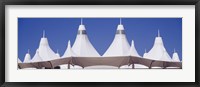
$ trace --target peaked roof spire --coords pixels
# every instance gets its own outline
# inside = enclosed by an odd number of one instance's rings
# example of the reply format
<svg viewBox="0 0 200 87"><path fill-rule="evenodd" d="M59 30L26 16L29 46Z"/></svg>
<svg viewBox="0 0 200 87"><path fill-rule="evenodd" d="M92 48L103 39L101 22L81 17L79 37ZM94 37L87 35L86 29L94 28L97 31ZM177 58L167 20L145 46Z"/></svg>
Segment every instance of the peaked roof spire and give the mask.
<svg viewBox="0 0 200 87"><path fill-rule="evenodd" d="M27 52L24 58L24 61L22 62L26 62L24 63L29 62L30 62L31 58L31 57L29 53L29 48L28 50L28 54Z"/></svg>
<svg viewBox="0 0 200 87"><path fill-rule="evenodd" d="M130 50L130 54L131 56L135 56L140 57L140 56L137 51L134 45L134 41L132 39L131 43L131 46L129 52Z"/></svg>
<svg viewBox="0 0 200 87"><path fill-rule="evenodd" d="M158 37L160 37L160 33L158 28Z"/></svg>
<svg viewBox="0 0 200 87"><path fill-rule="evenodd" d="M45 30L43 30L43 38L45 38Z"/></svg>
<svg viewBox="0 0 200 87"><path fill-rule="evenodd" d="M145 49L145 53L148 53L146 51L146 47Z"/></svg>
<svg viewBox="0 0 200 87"><path fill-rule="evenodd" d="M57 52L58 54L58 50L57 48Z"/></svg>
<svg viewBox="0 0 200 87"><path fill-rule="evenodd" d="M68 40L68 43L67 48L64 53L62 57L62 58L69 57L76 56L76 55L72 49L71 46L70 40Z"/></svg>
<svg viewBox="0 0 200 87"><path fill-rule="evenodd" d="M69 45L71 48L71 44L69 39L68 43L68 47Z"/></svg>
<svg viewBox="0 0 200 87"><path fill-rule="evenodd" d="M81 18L81 25L83 25L83 18Z"/></svg>
<svg viewBox="0 0 200 87"><path fill-rule="evenodd" d="M122 19L120 17L120 26L122 23Z"/></svg>
<svg viewBox="0 0 200 87"><path fill-rule="evenodd" d="M160 37L160 33L158 29L158 37L155 38L154 44L150 51L147 53L148 55L147 54L145 58L156 60L169 61L171 61L171 58L167 52L165 48L164 44L162 40L162 37Z"/></svg>
<svg viewBox="0 0 200 87"><path fill-rule="evenodd" d="M132 47L134 45L134 41L132 39L131 43Z"/></svg>
<svg viewBox="0 0 200 87"><path fill-rule="evenodd" d="M90 56L97 57L95 56L99 57L100 55L99 54L93 46L90 41L87 35L85 26L83 25L79 25L78 32L74 43L72 47L72 51L73 50L76 55L77 53L77 56Z"/></svg>

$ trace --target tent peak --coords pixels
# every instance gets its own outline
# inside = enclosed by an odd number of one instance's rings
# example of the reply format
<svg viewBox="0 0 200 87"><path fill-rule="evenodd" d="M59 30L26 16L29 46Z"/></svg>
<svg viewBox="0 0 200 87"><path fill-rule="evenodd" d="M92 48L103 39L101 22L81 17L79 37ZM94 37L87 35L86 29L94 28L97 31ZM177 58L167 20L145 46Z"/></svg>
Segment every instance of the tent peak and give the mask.
<svg viewBox="0 0 200 87"><path fill-rule="evenodd" d="M69 41L71 40L68 40L68 44L69 46L71 42Z"/></svg>
<svg viewBox="0 0 200 87"><path fill-rule="evenodd" d="M83 18L81 18L81 25L83 25Z"/></svg>
<svg viewBox="0 0 200 87"><path fill-rule="evenodd" d="M131 44L131 46L134 46L134 41L132 39Z"/></svg>
<svg viewBox="0 0 200 87"><path fill-rule="evenodd" d="M120 18L120 25L122 25L122 18Z"/></svg>

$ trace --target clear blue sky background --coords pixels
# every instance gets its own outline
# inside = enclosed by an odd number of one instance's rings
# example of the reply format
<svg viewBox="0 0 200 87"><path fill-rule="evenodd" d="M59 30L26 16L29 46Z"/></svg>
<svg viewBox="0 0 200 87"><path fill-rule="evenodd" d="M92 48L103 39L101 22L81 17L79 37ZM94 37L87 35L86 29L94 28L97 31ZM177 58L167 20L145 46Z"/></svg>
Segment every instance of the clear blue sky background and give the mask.
<svg viewBox="0 0 200 87"><path fill-rule="evenodd" d="M58 49L61 56L63 55L67 47L67 43L70 39L71 43L72 46L74 42L76 37L78 28L80 24L80 18L18 18L18 57L23 61L28 49L30 49L30 53L32 58L34 55L36 50L39 46L40 38L41 40L43 30L47 31L46 32L46 36L48 39L50 47L54 50L55 53L57 49ZM134 40L136 49L141 56L142 56L146 48L148 52L152 47L154 43L155 38L157 35L158 28L160 30L160 34L163 39L164 44L166 49L168 53L172 56L174 48L175 48L178 53L180 58L182 58L182 18L122 18L122 24L124 25L127 38L130 44L132 39ZM99 53L101 55L103 55L112 42L114 38L117 26L119 23L119 18L84 18L82 23L86 26L87 34L91 42L96 49Z"/></svg>

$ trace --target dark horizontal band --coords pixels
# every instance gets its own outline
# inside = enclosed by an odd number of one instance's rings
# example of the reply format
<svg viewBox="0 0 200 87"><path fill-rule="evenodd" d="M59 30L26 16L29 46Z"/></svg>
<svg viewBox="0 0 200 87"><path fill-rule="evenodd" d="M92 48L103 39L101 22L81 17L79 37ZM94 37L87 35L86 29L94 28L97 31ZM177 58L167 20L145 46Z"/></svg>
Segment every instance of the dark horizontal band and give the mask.
<svg viewBox="0 0 200 87"><path fill-rule="evenodd" d="M123 30L118 30L117 29L116 34L125 34L125 31Z"/></svg>
<svg viewBox="0 0 200 87"><path fill-rule="evenodd" d="M87 34L86 31L87 30L80 30L79 29L78 34Z"/></svg>

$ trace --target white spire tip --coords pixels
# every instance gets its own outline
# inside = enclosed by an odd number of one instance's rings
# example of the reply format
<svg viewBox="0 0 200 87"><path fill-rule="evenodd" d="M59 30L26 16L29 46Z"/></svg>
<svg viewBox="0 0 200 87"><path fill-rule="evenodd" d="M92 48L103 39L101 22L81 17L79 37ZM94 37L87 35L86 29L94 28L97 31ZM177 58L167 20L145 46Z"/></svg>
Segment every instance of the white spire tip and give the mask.
<svg viewBox="0 0 200 87"><path fill-rule="evenodd" d="M83 18L81 18L81 26L83 23Z"/></svg>
<svg viewBox="0 0 200 87"><path fill-rule="evenodd" d="M45 30L43 30L43 39L45 36Z"/></svg>

